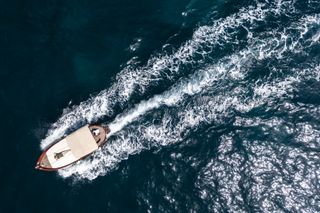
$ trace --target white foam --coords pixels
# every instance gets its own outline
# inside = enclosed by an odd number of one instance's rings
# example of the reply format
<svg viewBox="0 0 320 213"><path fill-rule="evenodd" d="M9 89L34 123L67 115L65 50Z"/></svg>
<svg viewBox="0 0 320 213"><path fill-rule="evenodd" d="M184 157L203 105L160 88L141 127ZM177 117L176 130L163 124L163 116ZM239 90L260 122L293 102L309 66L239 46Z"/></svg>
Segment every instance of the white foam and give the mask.
<svg viewBox="0 0 320 213"><path fill-rule="evenodd" d="M234 35L238 27L245 27L249 33L248 40L250 46L246 49L221 59L216 63L196 72L191 78L180 81L166 92L143 102L131 110L119 116L110 125L112 132L116 137L90 158L59 172L64 177L75 176L79 178L93 179L106 173L118 165L118 163L133 154L154 146L170 144L182 140L181 134L203 123L209 123L227 115L229 109L235 109L239 111L246 112L258 106L269 102L274 98L284 97L292 86L292 82L300 81L298 76L290 77L271 83L254 85L252 98L246 99L246 87L238 87L209 97L205 104L200 105L196 102L184 103L184 98L190 96L201 99L204 93L214 89L214 85L219 85L224 78L237 82L243 80L246 75L247 68L253 59L260 60L273 57L280 59L284 57L287 52L295 52L304 51L306 43L312 45L319 43L318 33L309 32L310 26L319 24L319 15L306 16L288 28L282 31L275 30L257 35L250 31L256 23L264 20L269 13L285 12L281 4L275 9L266 7L262 4L258 4L258 6L242 9L237 13L225 18L213 21L212 25L199 27L194 33L191 39L181 46L178 50L171 54L152 57L144 67L136 67L134 58L116 77L116 81L109 89L102 91L96 96L80 104L61 116L57 122L52 125L46 137L41 143L41 148L45 147L56 139L62 136L68 128L75 127L80 123L93 122L106 115L113 115L113 108L117 103L124 104L131 96L137 90L143 93L149 85L165 78L169 79L179 74L181 65L201 63L201 60L195 61L195 55L201 55L203 59L208 56L216 46L231 42L237 42ZM149 124L142 127L138 127L131 133L127 131L121 131L125 126L134 121L148 111L158 108L163 105L178 108L177 115L179 119L175 124L169 113L164 115L159 125ZM143 144L143 140L155 142L154 144ZM294 32L298 33L300 40L293 37ZM292 38L293 42L287 42Z"/></svg>
<svg viewBox="0 0 320 213"><path fill-rule="evenodd" d="M78 178L94 179L98 176L106 173L118 165L118 163L133 154L152 147L166 145L183 140L181 133L185 133L190 129L196 128L201 124L206 123L217 122L227 116L234 109L244 113L265 104L272 104L274 100L281 99L291 93L293 84L300 81L300 78L306 76L302 73L309 73L310 78L318 74L318 65L315 69L297 70L294 71L295 75L277 79L271 82L257 82L251 85L238 86L234 88L223 88L220 82L225 79L231 80L234 84L243 80L246 75L247 65L253 59L261 60L270 57L283 57L279 53L283 54L293 49L288 44L284 50L279 48L286 40L290 35L275 31L272 37L268 40L262 41L259 37L252 40L252 46L238 53L219 60L219 62L204 69L198 71L189 79L182 80L169 90L163 94L154 97L137 105L136 107L124 114L119 116L110 126L112 131L117 137L101 150L94 155L92 160L85 160L68 169L59 172L64 177L74 175ZM178 118L178 122L173 122L170 114L165 114L159 124L148 123L143 126L139 125L135 130L121 131L123 127L136 120L149 110L155 109L163 105L170 106L179 110L176 113ZM196 101L192 101L189 103L183 103L184 97L190 96L194 96L194 100L200 100L205 93L215 89L214 84L219 84L221 92L213 96L209 96L204 105ZM270 44L278 38L277 45L270 49ZM248 95L247 93L253 85L253 95ZM295 51L303 51L303 46L300 49L296 48ZM305 22L305 17L299 21ZM258 54L261 50L265 54ZM292 24L299 25L299 22ZM144 140L148 142L144 144Z"/></svg>
<svg viewBox="0 0 320 213"><path fill-rule="evenodd" d="M117 132L138 117L150 110L158 108L162 105L166 105L168 106L177 104L182 99L184 95L189 95L191 96L200 92L205 88L213 84L213 82L227 75L234 80L243 78L245 76L240 72L241 64L245 64L253 56L260 60L273 56L280 58L282 58L284 53L289 50L293 50L297 52L302 50L302 48L295 48L299 43L300 38L309 31L308 26L315 23L320 24L318 19L313 19L308 16L301 19L298 23L293 25L300 27L300 23L304 24L304 28L301 28L300 35L297 40L292 45L293 46L287 45L279 51L279 47L286 43L289 36L291 40L295 41L286 31L282 32L273 32L272 39L261 43L260 39L253 40L253 46L239 53L223 59L215 65L199 71L193 76L191 80L183 81L164 94L158 95L147 101L142 102L129 112L116 118L116 120L109 125L111 130L111 135ZM297 80L295 77L290 77L280 82L276 82L277 86L271 84L265 85L257 85L254 89L255 98L259 96L266 98L271 97L280 97L287 93L291 84ZM270 48L271 44L276 40L277 45ZM233 101L228 100L229 103Z"/></svg>
<svg viewBox="0 0 320 213"><path fill-rule="evenodd" d="M268 13L272 13L274 9L267 8L262 4L258 4L257 7L251 7L248 9L242 9L237 13L223 19L213 21L212 26L201 26L195 31L191 39L184 44L176 51L172 54L153 57L149 60L145 66L136 68L134 63L135 59L124 68L116 77L116 83L106 90L102 91L95 97L81 103L77 106L74 106L72 110L62 115L52 126L48 132L46 138L41 143L42 150L51 143L65 134L66 130L71 127L76 128L79 123L83 124L93 122L104 116L113 114L112 108L118 103L122 104L126 102L135 91L145 92L146 88L151 84L165 78L169 79L178 74L181 70L181 65L196 63L201 61L193 61L194 55L200 55L204 58L213 51L214 47L219 45L223 46L224 44L236 41L233 31L242 26L264 20Z"/></svg>

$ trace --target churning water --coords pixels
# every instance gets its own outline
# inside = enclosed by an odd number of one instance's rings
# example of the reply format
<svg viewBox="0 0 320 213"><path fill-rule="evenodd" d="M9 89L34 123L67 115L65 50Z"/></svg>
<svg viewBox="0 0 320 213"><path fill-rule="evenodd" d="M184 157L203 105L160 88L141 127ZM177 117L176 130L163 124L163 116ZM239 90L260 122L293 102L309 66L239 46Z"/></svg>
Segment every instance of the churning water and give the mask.
<svg viewBox="0 0 320 213"><path fill-rule="evenodd" d="M157 48L148 60L141 62L138 57L134 57L125 64L112 81L109 87L87 100L67 109L51 126L46 136L41 142L42 149L69 131L89 122L101 122L110 127L111 131L108 143L88 158L57 173L63 178L70 178L75 182L102 178L117 170L120 164L146 152L155 153L162 152L160 160L162 174L151 173L143 188L137 190L138 201L150 211L155 210L155 196L161 197L159 211L167 212L185 209L191 212L203 211L218 212L228 211L233 212L315 212L320 211L320 157L319 153L320 149L320 66L319 62L320 40L320 2L311 0L291 1L269 1L259 0L241 4L226 12L219 3L208 8L191 35L187 40L179 43L163 43L161 48ZM194 12L191 2L182 15L187 17ZM139 38L129 47L134 49L144 42L144 38ZM141 167L149 163L141 162Z"/></svg>

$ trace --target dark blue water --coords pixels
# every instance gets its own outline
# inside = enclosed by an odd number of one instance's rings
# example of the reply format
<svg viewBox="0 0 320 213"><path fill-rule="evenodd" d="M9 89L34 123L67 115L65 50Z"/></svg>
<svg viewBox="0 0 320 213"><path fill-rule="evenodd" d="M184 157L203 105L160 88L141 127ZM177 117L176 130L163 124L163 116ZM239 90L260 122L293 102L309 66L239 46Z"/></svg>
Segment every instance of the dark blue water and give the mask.
<svg viewBox="0 0 320 213"><path fill-rule="evenodd" d="M242 1L172 0L152 1L107 0L103 1L0 1L0 59L1 147L0 163L1 212L320 212L320 27L320 2L313 0ZM61 171L48 173L34 170L35 162L43 149L56 140L85 124L94 122L110 125L111 133L107 144L91 156Z"/></svg>

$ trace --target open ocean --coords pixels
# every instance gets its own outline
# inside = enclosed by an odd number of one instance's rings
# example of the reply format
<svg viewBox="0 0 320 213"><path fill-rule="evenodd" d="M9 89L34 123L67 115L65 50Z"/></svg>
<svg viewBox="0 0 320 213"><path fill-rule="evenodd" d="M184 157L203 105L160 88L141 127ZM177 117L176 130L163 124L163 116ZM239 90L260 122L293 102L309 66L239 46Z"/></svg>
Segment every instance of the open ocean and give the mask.
<svg viewBox="0 0 320 213"><path fill-rule="evenodd" d="M123 213L144 212L231 212L294 212L313 213L320 211L320 0L165 0L45 0L41 1L9 0L0 2L0 110L1 125L0 172L0 213L119 212ZM56 140L88 123L101 123L110 126L111 135L107 143L90 157L58 172L41 172L34 169L36 161L44 148Z"/></svg>

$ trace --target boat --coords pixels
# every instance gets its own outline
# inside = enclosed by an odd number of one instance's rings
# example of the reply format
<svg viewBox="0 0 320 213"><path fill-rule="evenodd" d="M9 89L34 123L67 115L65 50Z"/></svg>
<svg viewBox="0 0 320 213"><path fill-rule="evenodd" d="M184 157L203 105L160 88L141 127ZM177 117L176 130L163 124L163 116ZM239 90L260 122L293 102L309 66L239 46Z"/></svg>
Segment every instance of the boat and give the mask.
<svg viewBox="0 0 320 213"><path fill-rule="evenodd" d="M107 141L107 136L110 130L107 126L103 126L99 124L92 125L86 125L80 128L72 133L61 139L55 142L44 150L40 156L36 164L35 169L46 171L55 171L66 167L86 157L96 151L100 147Z"/></svg>

